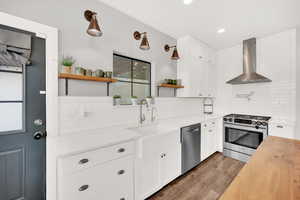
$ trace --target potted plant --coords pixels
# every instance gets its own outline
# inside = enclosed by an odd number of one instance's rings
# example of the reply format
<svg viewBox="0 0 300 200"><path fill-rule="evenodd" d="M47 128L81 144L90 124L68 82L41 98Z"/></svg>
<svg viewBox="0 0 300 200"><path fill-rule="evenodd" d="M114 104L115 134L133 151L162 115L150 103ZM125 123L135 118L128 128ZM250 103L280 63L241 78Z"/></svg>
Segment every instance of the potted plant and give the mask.
<svg viewBox="0 0 300 200"><path fill-rule="evenodd" d="M73 57L69 56L65 57L63 57L62 62L62 72L65 73L71 73L72 71L72 67L75 62L75 59Z"/></svg>
<svg viewBox="0 0 300 200"><path fill-rule="evenodd" d="M138 102L138 97L137 96L133 96L131 97L132 105L137 105L138 104L137 100Z"/></svg>
<svg viewBox="0 0 300 200"><path fill-rule="evenodd" d="M153 103L153 97L151 96L147 96L146 99L148 105L154 104Z"/></svg>
<svg viewBox="0 0 300 200"><path fill-rule="evenodd" d="M113 96L114 104L115 105L120 105L121 96L119 95L115 95Z"/></svg>

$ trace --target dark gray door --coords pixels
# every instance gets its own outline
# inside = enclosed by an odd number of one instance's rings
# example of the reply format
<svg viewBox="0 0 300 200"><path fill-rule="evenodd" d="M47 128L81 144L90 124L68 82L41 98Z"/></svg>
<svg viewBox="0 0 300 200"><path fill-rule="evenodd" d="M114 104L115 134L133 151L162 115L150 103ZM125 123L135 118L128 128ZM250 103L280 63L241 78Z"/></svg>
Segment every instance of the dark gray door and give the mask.
<svg viewBox="0 0 300 200"><path fill-rule="evenodd" d="M32 63L30 66L26 66L22 73L17 73L14 75L22 75L24 79L23 85L24 91L23 99L16 101L10 101L9 99L5 102L0 102L3 108L19 104L20 105L24 105L23 108L24 113L22 117L23 123L23 130L14 131L14 130L0 132L0 200L41 200L45 199L45 186L46 181L45 177L46 149L46 140L44 136L39 139L34 139L33 135L38 131L45 132L46 128L46 115L45 95L39 92L45 90L45 41L39 38L33 37L32 44ZM16 120L17 122L20 118L19 113L12 112L11 110L4 111L9 115L15 114ZM4 70L0 72L0 78L5 76L14 77L10 72L5 72ZM2 123L0 120L0 129L1 126L9 125L6 119L2 118ZM0 87L7 87L4 85L0 85ZM2 115L0 110L0 115Z"/></svg>

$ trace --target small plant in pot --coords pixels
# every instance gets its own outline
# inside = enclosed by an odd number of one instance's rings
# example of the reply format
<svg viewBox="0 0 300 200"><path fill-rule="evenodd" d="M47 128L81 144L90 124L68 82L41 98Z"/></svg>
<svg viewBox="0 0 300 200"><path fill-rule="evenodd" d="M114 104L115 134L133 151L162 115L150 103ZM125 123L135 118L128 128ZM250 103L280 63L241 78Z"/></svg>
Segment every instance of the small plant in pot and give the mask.
<svg viewBox="0 0 300 200"><path fill-rule="evenodd" d="M62 62L62 72L65 73L70 73L72 72L72 68L75 62L75 59L73 57L69 56L65 57L63 57Z"/></svg>
<svg viewBox="0 0 300 200"><path fill-rule="evenodd" d="M119 95L114 95L113 98L114 105L120 105L121 96Z"/></svg>
<svg viewBox="0 0 300 200"><path fill-rule="evenodd" d="M147 96L146 99L148 105L154 104L153 103L153 97L151 96Z"/></svg>
<svg viewBox="0 0 300 200"><path fill-rule="evenodd" d="M131 99L132 105L137 105L138 103L138 97L136 96L132 96Z"/></svg>

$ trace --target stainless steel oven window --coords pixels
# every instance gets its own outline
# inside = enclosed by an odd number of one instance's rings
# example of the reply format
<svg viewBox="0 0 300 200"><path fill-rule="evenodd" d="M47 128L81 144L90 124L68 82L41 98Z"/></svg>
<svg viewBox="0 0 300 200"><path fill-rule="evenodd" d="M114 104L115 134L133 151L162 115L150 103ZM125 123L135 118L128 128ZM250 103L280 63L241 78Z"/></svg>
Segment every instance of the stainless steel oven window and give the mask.
<svg viewBox="0 0 300 200"><path fill-rule="evenodd" d="M242 129L231 127L225 127L225 134L224 138L225 140L224 142L233 144L246 147L248 148L257 149L257 148L263 140L264 136L264 133L258 130L256 131L244 129Z"/></svg>

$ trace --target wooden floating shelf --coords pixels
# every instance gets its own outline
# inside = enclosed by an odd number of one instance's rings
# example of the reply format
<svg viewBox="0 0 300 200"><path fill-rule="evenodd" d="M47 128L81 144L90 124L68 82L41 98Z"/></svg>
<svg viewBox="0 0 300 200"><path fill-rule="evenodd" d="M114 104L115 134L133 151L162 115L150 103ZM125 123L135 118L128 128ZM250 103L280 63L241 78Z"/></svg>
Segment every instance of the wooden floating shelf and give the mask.
<svg viewBox="0 0 300 200"><path fill-rule="evenodd" d="M91 81L102 82L111 83L119 81L116 79L101 77L94 77L81 75L71 74L64 73L60 73L59 76L60 79L67 79L82 80Z"/></svg>
<svg viewBox="0 0 300 200"><path fill-rule="evenodd" d="M184 88L184 86L179 85L165 84L160 84L159 87L172 88L176 88L174 89L179 88L177 89L181 88Z"/></svg>

